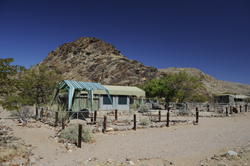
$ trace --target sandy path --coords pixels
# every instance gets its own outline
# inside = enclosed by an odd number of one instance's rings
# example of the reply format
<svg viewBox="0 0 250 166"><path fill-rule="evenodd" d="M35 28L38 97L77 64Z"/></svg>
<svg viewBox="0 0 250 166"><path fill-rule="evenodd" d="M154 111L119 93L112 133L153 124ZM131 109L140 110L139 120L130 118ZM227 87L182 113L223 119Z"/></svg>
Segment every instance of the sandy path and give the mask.
<svg viewBox="0 0 250 166"><path fill-rule="evenodd" d="M16 126L11 119L4 119L9 125L13 125L14 131L13 130L14 135L30 142L37 147L33 150L34 156L44 157L35 163L38 165L75 165L79 161L84 161L90 158L97 157L99 160L112 159L119 161L125 161L126 157L133 156L136 160L140 158L164 158L175 161L175 165L197 165L200 160L213 156L214 154L232 147L240 145L250 140L250 115L248 112L245 116L239 116L223 118L200 118L200 122L199 125L186 125L172 126L168 128L141 129L136 131L116 132L109 134L95 134L96 142L92 144L83 144L83 147L70 153L62 153L66 150L59 145L63 145L47 138L55 132L51 129L47 129L44 125L38 129L31 129L24 127L20 127ZM162 165L162 159L153 159L149 161L135 162L136 166L146 162L155 165ZM8 114L5 110L1 112L0 117L6 118Z"/></svg>

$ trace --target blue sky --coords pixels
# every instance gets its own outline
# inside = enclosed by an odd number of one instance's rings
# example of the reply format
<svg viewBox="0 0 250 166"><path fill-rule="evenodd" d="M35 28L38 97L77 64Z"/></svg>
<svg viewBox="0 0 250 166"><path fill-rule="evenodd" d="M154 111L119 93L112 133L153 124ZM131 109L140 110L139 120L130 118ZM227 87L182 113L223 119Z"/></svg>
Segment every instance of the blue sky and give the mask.
<svg viewBox="0 0 250 166"><path fill-rule="evenodd" d="M14 58L14 64L22 65L27 68L44 60L50 51L55 50L58 46L84 36L98 38L115 46L125 56L130 59L136 60L147 66L153 66L159 69L170 67L189 67L196 68L220 80L242 83L250 85L250 1L246 0L158 0L91 0L67 1L63 0L57 1L49 0L38 1L14 0L0 0L0 58Z"/></svg>

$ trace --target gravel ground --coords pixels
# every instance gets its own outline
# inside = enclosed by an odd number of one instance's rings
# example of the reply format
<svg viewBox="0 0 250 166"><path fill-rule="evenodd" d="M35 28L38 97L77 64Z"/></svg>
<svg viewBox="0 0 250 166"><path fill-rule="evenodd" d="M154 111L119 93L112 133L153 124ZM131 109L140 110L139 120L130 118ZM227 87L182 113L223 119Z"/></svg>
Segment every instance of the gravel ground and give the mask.
<svg viewBox="0 0 250 166"><path fill-rule="evenodd" d="M230 150L235 150L232 148L242 145L250 140L250 113L237 115L232 117L210 118L205 117L201 118L198 125L188 124L190 125L175 125L170 127L139 129L136 131L131 130L127 131L107 132L107 134L95 133L95 141L92 143L83 143L81 148L75 148L73 145L66 149L62 143L58 143L57 139L49 138L57 133L56 129L40 122L28 123L28 126L19 126L17 121L13 121L13 119L8 118L9 112L1 110L0 116L5 121L7 125L12 126L14 135L21 138L32 145L33 149L35 165L91 165L134 165L162 165L173 164L178 166L199 165L201 160L212 157L216 154L226 153Z"/></svg>

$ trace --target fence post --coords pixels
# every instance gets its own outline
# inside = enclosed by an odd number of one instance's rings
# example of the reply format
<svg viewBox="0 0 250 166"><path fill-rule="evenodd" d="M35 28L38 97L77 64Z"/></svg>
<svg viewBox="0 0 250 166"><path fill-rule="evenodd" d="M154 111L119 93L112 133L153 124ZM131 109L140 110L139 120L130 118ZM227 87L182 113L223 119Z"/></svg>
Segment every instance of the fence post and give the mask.
<svg viewBox="0 0 250 166"><path fill-rule="evenodd" d="M247 104L245 104L245 112L247 112Z"/></svg>
<svg viewBox="0 0 250 166"><path fill-rule="evenodd" d="M226 116L228 116L228 107L226 107Z"/></svg>
<svg viewBox="0 0 250 166"><path fill-rule="evenodd" d="M98 111L95 111L94 114L94 121L96 124L97 112Z"/></svg>
<svg viewBox="0 0 250 166"><path fill-rule="evenodd" d="M169 127L169 112L170 108L168 106L167 119L167 125L165 126Z"/></svg>
<svg viewBox="0 0 250 166"><path fill-rule="evenodd" d="M242 105L240 105L240 112L242 112Z"/></svg>
<svg viewBox="0 0 250 166"><path fill-rule="evenodd" d="M56 112L56 113L55 125L59 124L58 123L58 112Z"/></svg>
<svg viewBox="0 0 250 166"><path fill-rule="evenodd" d="M107 122L107 118L104 114L104 119L103 126L104 130L103 131L104 135L106 132L106 126Z"/></svg>
<svg viewBox="0 0 250 166"><path fill-rule="evenodd" d="M197 125L199 121L199 114L198 107L196 107L196 121Z"/></svg>
<svg viewBox="0 0 250 166"><path fill-rule="evenodd" d="M136 114L134 114L134 128L135 132L137 127L136 126Z"/></svg>
<svg viewBox="0 0 250 166"><path fill-rule="evenodd" d="M234 113L233 112L232 110L232 106L230 106L230 114Z"/></svg>
<svg viewBox="0 0 250 166"><path fill-rule="evenodd" d="M91 114L91 122L93 122L93 114Z"/></svg>
<svg viewBox="0 0 250 166"><path fill-rule="evenodd" d="M116 108L115 113L115 120L118 120L118 116L117 112L118 112Z"/></svg>
<svg viewBox="0 0 250 166"><path fill-rule="evenodd" d="M79 124L79 128L78 139L78 148L81 148L81 144L82 140L81 141L82 137L82 124Z"/></svg>
<svg viewBox="0 0 250 166"><path fill-rule="evenodd" d="M65 128L65 118L62 118L62 130L66 129Z"/></svg>
<svg viewBox="0 0 250 166"><path fill-rule="evenodd" d="M159 122L161 122L161 111L159 111Z"/></svg>

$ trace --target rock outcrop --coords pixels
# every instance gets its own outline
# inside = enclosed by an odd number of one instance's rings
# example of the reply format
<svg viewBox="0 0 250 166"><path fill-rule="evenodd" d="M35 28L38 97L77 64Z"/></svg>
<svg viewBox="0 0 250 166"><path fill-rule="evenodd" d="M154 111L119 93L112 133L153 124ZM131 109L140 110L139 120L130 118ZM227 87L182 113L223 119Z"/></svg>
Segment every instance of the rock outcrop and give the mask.
<svg viewBox="0 0 250 166"><path fill-rule="evenodd" d="M78 39L73 42L66 43L60 46L55 50L50 52L43 62L42 62L32 67L35 68L39 65L46 65L52 68L56 68L60 70L62 74L64 79L80 81L84 81L99 82L102 84L119 85L137 85L142 83L147 80L159 77L158 70L151 66L145 66L141 63L135 60L128 59L119 52L114 46L103 41L99 39L91 37L83 37Z"/></svg>

